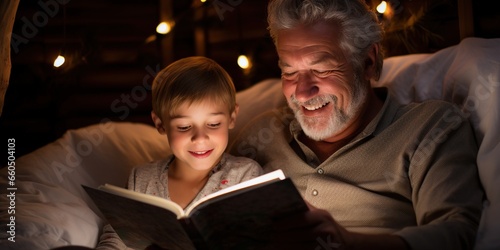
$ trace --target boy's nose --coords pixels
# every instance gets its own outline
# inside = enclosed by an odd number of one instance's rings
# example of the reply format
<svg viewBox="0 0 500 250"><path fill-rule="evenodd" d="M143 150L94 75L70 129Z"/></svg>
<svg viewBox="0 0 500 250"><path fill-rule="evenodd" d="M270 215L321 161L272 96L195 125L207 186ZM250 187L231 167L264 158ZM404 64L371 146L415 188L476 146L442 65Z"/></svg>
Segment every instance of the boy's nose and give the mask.
<svg viewBox="0 0 500 250"><path fill-rule="evenodd" d="M193 134L191 140L194 142L206 140L209 138L208 135L204 129L196 129Z"/></svg>

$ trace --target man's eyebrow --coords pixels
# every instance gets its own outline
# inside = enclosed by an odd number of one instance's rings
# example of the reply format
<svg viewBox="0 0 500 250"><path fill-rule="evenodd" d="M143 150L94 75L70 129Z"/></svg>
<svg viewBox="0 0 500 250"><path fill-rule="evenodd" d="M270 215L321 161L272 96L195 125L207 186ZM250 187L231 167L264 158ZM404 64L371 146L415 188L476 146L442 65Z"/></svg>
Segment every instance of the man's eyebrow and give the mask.
<svg viewBox="0 0 500 250"><path fill-rule="evenodd" d="M278 66L281 68L286 67L290 67L290 65L286 63L281 60L278 60Z"/></svg>
<svg viewBox="0 0 500 250"><path fill-rule="evenodd" d="M335 56L332 56L324 54L320 56L319 56L312 61L311 61L309 65L314 65L325 62L326 61L336 61L339 59ZM278 66L281 68L287 67L291 67L288 63L284 62L281 60L278 61Z"/></svg>
<svg viewBox="0 0 500 250"><path fill-rule="evenodd" d="M315 65L326 61L329 62L334 61L338 61L338 57L333 55L327 54L322 54L322 55L313 60L310 65Z"/></svg>

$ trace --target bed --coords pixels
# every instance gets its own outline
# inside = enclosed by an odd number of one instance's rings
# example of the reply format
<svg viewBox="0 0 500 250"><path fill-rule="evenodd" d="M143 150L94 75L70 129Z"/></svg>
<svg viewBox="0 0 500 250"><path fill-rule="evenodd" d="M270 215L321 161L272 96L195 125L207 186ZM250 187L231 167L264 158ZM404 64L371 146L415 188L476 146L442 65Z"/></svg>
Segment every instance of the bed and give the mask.
<svg viewBox="0 0 500 250"><path fill-rule="evenodd" d="M1 240L0 249L48 249L69 245L85 246L92 248L96 245L104 220L99 212L81 188L81 184L93 187L106 183L124 186L131 168L141 163L161 158L169 153L169 148L165 137L158 134L155 128L145 124L125 122L104 122L74 130L70 130L57 140L15 160L15 166L1 169L0 176L1 203L0 222L4 226L0 234ZM500 52L500 39L466 38L456 45L431 54L416 54L385 58L381 80L371 83L376 87L385 86L402 103L417 102L429 99L442 99L455 103L463 109L472 122L480 148L477 161L481 180L488 198L484 203L484 210L477 237L476 249L500 249L500 176ZM267 79L239 92L236 97L241 108L235 129L231 133L231 137L253 117L265 111L286 105L279 79ZM15 140L11 146L15 148Z"/></svg>

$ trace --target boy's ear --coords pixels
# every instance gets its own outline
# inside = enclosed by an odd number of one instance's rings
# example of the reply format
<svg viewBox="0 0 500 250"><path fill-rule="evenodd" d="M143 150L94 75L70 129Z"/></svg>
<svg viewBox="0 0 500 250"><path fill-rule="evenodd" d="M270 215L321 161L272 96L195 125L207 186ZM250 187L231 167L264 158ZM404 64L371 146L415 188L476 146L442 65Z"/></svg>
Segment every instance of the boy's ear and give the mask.
<svg viewBox="0 0 500 250"><path fill-rule="evenodd" d="M153 110L151 113L151 115L152 119L156 128L160 134L165 134L166 132L163 126L163 124L161 118L158 116L156 114Z"/></svg>
<svg viewBox="0 0 500 250"><path fill-rule="evenodd" d="M239 106L240 105L236 104L234 110L230 115L229 129L233 129L235 126L236 119L239 112Z"/></svg>

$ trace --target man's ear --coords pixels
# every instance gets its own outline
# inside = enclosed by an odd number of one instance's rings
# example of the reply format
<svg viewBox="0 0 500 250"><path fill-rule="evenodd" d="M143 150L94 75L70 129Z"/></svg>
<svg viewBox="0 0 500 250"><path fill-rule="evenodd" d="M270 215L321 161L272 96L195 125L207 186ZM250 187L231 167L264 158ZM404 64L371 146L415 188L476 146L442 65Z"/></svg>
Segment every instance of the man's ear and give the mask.
<svg viewBox="0 0 500 250"><path fill-rule="evenodd" d="M239 106L240 105L236 104L234 110L230 115L229 129L233 129L235 126L237 116L239 112Z"/></svg>
<svg viewBox="0 0 500 250"><path fill-rule="evenodd" d="M153 111L152 110L151 115L152 119L154 124L156 128L160 134L165 134L166 132L163 126L163 123L160 117Z"/></svg>
<svg viewBox="0 0 500 250"><path fill-rule="evenodd" d="M378 78L377 73L378 75L377 68L377 62L379 54L380 45L377 42L370 47L367 56L365 60L365 69L364 74L365 80L377 79Z"/></svg>

